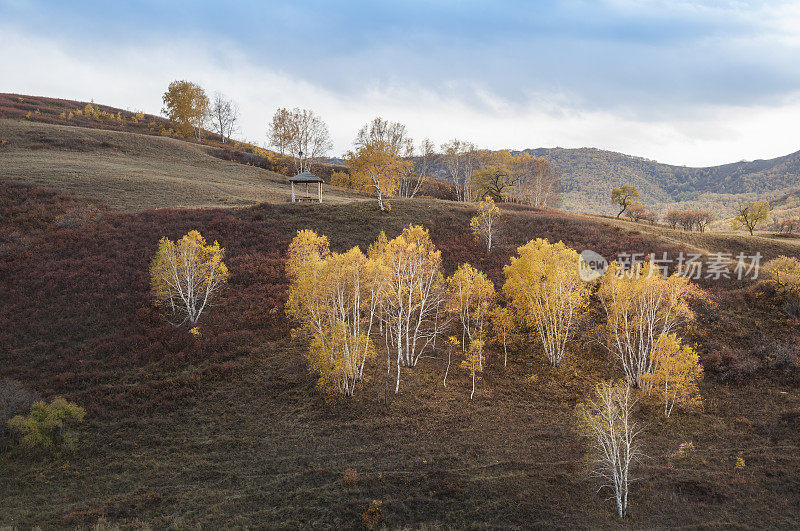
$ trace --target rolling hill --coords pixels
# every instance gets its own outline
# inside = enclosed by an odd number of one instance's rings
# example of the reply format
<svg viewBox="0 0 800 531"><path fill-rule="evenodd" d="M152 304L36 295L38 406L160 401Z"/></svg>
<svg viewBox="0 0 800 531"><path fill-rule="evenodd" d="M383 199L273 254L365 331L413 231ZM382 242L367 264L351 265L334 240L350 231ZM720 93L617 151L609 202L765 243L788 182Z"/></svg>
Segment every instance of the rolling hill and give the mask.
<svg viewBox="0 0 800 531"><path fill-rule="evenodd" d="M642 195L642 202L650 208L660 212L672 208L709 208L724 216L740 199L774 199L790 191L800 188L800 152L768 160L760 160L700 168L668 165L644 158L591 148L570 149L558 148L526 149L529 153L547 158L561 173L562 187L562 206L565 210L609 214L616 213L609 203L610 189L629 183L638 188Z"/></svg>
<svg viewBox="0 0 800 531"><path fill-rule="evenodd" d="M367 380L356 396L347 400L322 395L304 357L308 348L286 315L286 248L298 229L312 229L329 237L332 249L366 248L383 230L391 239L410 223L425 225L442 256L445 276L465 262L474 265L499 287L504 279L503 267L520 246L536 236L595 251L610 259L621 253L762 252L765 259L797 252L800 241L761 235L699 234L595 216L504 203L497 241L489 254L468 230L475 205L423 198L393 200L392 213L382 213L362 196L331 190L326 204L286 204L289 191L283 175L219 158L219 147L165 137L153 132L58 123L54 120L0 119L0 242L0 386L7 377L43 397L63 396L88 410L74 452L42 459L0 452L0 526L85 527L360 527L369 507L380 506L379 525L391 528L438 528L619 527L621 523L587 477L584 442L575 429L574 408L600 379L620 376L597 337L602 320L596 303L580 323L577 341L559 369L551 367L530 337L511 344L506 367L498 345L490 345L474 401L469 399L469 373L437 350L403 373L401 393L387 392L385 356L380 355L366 367ZM800 426L797 319L784 314L769 290L755 283L731 279L697 281L705 296L692 304L698 319L683 338L701 354L707 375L702 384L703 408L664 419L661 406L644 400L637 417L646 423L647 458L637 470L628 525L634 528L728 526L795 528L800 520L798 431ZM231 277L222 299L203 317L197 337L166 322L151 301L148 267L160 237L178 238L193 228L223 246ZM645 196L672 198L667 174ZM647 173L632 162L626 180ZM590 197L588 186L571 192ZM584 171L576 154L573 172ZM606 197L605 183L593 192Z"/></svg>
<svg viewBox="0 0 800 531"><path fill-rule="evenodd" d="M201 144L160 136L83 127L58 125L24 120L0 119L0 138L7 142L0 147L0 179L52 187L71 195L99 198L113 208L128 210L168 207L240 206L266 202L287 202L292 194L286 176L256 167L224 160L215 155L220 149ZM364 197L326 185L325 200L334 203L363 200Z"/></svg>
<svg viewBox="0 0 800 531"><path fill-rule="evenodd" d="M716 166L697 168L664 164L649 159L593 148L532 148L525 151L548 159L561 174L562 190L560 207L566 211L600 214L616 213L609 203L610 189L630 183L640 190L644 205L660 214L670 209L705 208L714 211L719 219L732 218L732 210L739 201L759 199L777 200L800 189L800 151L788 155L767 160L744 161ZM168 139L171 128L171 123L162 117L91 103L103 116L91 118L82 111L88 104L84 102L14 94L0 94L0 119L9 118L26 123L35 123L135 133ZM207 131L205 143L185 142L206 155L223 156L230 160L278 169L249 152L254 147L244 143L236 148L221 145L217 136ZM249 192L209 192L207 196L185 205L251 204L258 199ZM341 169L341 160L334 158L320 168L320 173L327 177L334 169ZM8 134L12 121L0 122L0 140ZM780 209L779 215L798 215L800 208ZM354 196L332 194L331 200ZM278 200L286 199L276 190ZM78 194L83 190L69 188ZM74 164L67 171L74 172ZM265 173L263 179L271 179ZM22 142L21 147L31 144Z"/></svg>
<svg viewBox="0 0 800 531"><path fill-rule="evenodd" d="M380 213L372 202L314 205L266 204L242 208L111 211L77 225L62 220L83 203L36 187L0 182L0 192L0 378L14 378L43 397L63 396L87 409L75 452L40 459L0 452L0 524L29 528L165 528L174 527L359 528L369 507L379 502L379 525L389 528L520 528L562 526L572 528L732 527L795 528L800 517L798 432L800 408L797 373L781 369L773 353L797 345L797 327L775 310L774 302L751 285L718 282L685 339L700 346L708 374L702 385L704 409L665 419L659 405L644 405L638 416L646 425L646 460L637 468L628 520L620 522L587 474L584 442L575 429L574 409L597 381L615 374L607 356L592 337L592 323L580 326L580 339L559 369L552 368L532 341L513 343L506 368L499 348L491 346L474 401L469 399L469 373L453 362L445 388L441 383L447 361L439 350L404 371L400 395L385 392L385 357L369 362L366 385L351 400L323 396L303 357L308 344L294 334L283 309L288 281L284 271L287 246L297 229L310 228L329 236L332 249L365 248L382 229L391 238L411 222L425 225L442 254L445 275L469 261L499 284L511 254L534 235L612 256L620 251L675 252L681 250L633 224L504 204L504 234L490 254L469 234L470 205L426 199L396 200L391 214ZM148 266L160 237L176 238L193 228L225 247L231 287L202 321L200 339L168 324L150 302ZM747 462L744 470L734 469L737 457ZM693 450L679 451L688 440Z"/></svg>

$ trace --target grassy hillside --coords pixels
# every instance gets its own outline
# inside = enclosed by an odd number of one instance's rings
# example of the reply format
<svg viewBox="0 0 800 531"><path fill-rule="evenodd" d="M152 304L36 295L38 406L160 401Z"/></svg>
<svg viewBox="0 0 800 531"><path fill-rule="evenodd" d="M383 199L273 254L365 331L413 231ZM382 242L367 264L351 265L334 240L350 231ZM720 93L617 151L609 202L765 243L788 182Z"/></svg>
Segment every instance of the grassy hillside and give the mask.
<svg viewBox="0 0 800 531"><path fill-rule="evenodd" d="M723 218L739 200L771 199L800 186L800 152L773 159L743 162L703 168L668 165L644 158L591 148L570 149L556 148L539 148L526 151L545 157L560 170L562 176L563 206L566 210L610 214L614 211L609 202L610 190L625 184L636 186L642 194L642 200L645 205L658 211L670 208L709 208L719 212Z"/></svg>
<svg viewBox="0 0 800 531"><path fill-rule="evenodd" d="M592 323L582 325L580 341L559 370L552 370L532 343L511 349L511 366L503 368L498 351L491 352L474 401L469 401L468 372L453 366L445 390L441 384L444 366L440 353L403 372L400 396L386 395L381 361L367 368L371 381L353 400L328 399L320 395L301 355L306 345L292 339L283 309L287 281L283 271L286 246L297 229L312 228L329 236L334 250L367 245L384 229L391 238L411 221L429 227L449 273L467 260L501 283L503 266L517 246L538 235L612 256L619 252L676 252L681 249L639 229L554 211L506 207L503 235L489 256L467 233L472 207L437 201L395 201L391 215L378 213L371 201L328 206L265 204L246 208L115 212L45 190L0 182L0 377L16 378L46 398L60 394L88 409L76 453L41 459L0 453L0 525L59 527L107 524L191 527L360 527L363 513L374 500L381 501L381 524L391 527L613 527L619 525L608 502L594 492L582 460L584 444L574 432L573 409L597 379L613 376L613 367L592 339ZM715 526L796 527L800 521L800 395L797 374L775 366L765 345L798 344L798 325L777 312L771 299L754 286L730 282L710 286L711 304L698 303L699 324L686 338L699 344L707 366L704 410L664 420L656 408L645 407L638 415L647 423L646 460L631 494L630 527ZM200 340L165 323L149 302L147 266L160 236L179 237L192 228L223 244L232 277L225 298L202 319ZM689 440L696 450L682 455L676 449ZM745 470L733 470L737 456L747 461ZM721 358L721 339L732 344ZM95 211L90 219L73 213Z"/></svg>
<svg viewBox="0 0 800 531"><path fill-rule="evenodd" d="M23 120L0 119L0 139L7 140L0 148L2 167L0 179L54 187L64 193L85 197L96 197L114 208L130 210L165 207L205 207L250 205L265 202L278 203L290 200L291 192L286 176L255 167L223 160L213 155L216 148L172 138L81 127L57 125ZM326 186L324 199L332 204L364 199L349 192Z"/></svg>

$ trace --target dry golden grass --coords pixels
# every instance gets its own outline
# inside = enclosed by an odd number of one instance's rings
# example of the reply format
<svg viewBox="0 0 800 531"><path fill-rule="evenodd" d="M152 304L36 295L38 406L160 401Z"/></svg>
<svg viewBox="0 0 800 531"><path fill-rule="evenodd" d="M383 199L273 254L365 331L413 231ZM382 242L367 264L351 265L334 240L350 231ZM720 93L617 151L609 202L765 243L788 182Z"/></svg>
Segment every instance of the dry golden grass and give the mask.
<svg viewBox="0 0 800 531"><path fill-rule="evenodd" d="M251 205L258 203L282 203L289 200L291 191L285 176L259 168L221 160L210 155L211 148L174 139L130 133L4 119L0 119L0 138L8 141L0 150L0 179L51 187L70 195L97 198L114 208L134 211L165 207L227 207ZM331 204L364 200L364 197L326 185L323 199Z"/></svg>

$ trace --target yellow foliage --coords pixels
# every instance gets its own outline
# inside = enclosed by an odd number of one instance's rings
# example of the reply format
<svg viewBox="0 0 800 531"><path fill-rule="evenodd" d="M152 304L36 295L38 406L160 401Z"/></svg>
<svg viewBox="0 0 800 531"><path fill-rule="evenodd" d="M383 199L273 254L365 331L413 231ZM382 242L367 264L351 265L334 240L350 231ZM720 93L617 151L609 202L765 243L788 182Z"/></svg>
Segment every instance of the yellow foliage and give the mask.
<svg viewBox="0 0 800 531"><path fill-rule="evenodd" d="M506 307L496 306L490 315L490 319L491 327L494 333L496 340L501 342L503 346L504 358L504 366L507 366L507 344L515 338L517 329L513 317Z"/></svg>
<svg viewBox="0 0 800 531"><path fill-rule="evenodd" d="M558 366L563 358L567 344L574 334L575 322L588 305L589 287L579 276L578 262L580 258L577 252L560 242L553 244L544 239L535 239L518 249L518 257L512 257L510 265L503 267L506 278L503 290L510 299L515 313L526 325L535 327L548 360L553 366Z"/></svg>
<svg viewBox="0 0 800 531"><path fill-rule="evenodd" d="M485 240L487 247L487 251L491 251L493 241L493 237L496 229L495 225L501 214L492 197L486 196L485 199L478 203L478 208L477 215L470 219L470 227L476 238Z"/></svg>
<svg viewBox="0 0 800 531"><path fill-rule="evenodd" d="M228 279L230 273L223 261L224 251L216 241L209 246L198 231L193 230L175 243L165 237L161 240L150 267L151 283L151 292L157 306L170 309L174 313L185 314L185 320L194 326L204 310Z"/></svg>
<svg viewBox="0 0 800 531"><path fill-rule="evenodd" d="M327 239L310 230L301 230L290 244L287 262L287 272L291 280L286 308L287 314L297 320L312 337L308 355L309 369L319 375L319 387L326 391L352 396L358 384L362 380L365 363L376 355L370 335L380 290L381 270L378 260L368 258L356 247L342 254L330 252Z"/></svg>
<svg viewBox="0 0 800 531"><path fill-rule="evenodd" d="M162 97L164 105L164 112L174 124L176 130L184 136L188 135L194 130L195 134L199 140L202 122L207 114L210 102L204 90L197 84L183 80L172 82Z"/></svg>
<svg viewBox="0 0 800 531"><path fill-rule="evenodd" d="M617 263L613 261L601 280L598 295L606 313L607 348L620 362L630 385L643 386L642 376L653 372L653 359L651 352L660 338L673 332L680 325L692 319L694 315L687 302L688 298L698 293L687 277L676 274L664 279L661 269L653 263L638 263L628 271L624 271Z"/></svg>
<svg viewBox="0 0 800 531"><path fill-rule="evenodd" d="M656 394L664 403L664 415L669 417L675 405L687 409L693 409L699 407L702 403L698 383L703 379L703 369L698 355L694 349L688 346L682 346L679 338L674 334L664 335L657 340L651 355L653 359L653 372L642 375L642 380L652 393Z"/></svg>
<svg viewBox="0 0 800 531"><path fill-rule="evenodd" d="M771 281L784 290L795 295L800 295L800 260L794 257L780 256L765 264L764 269Z"/></svg>
<svg viewBox="0 0 800 531"><path fill-rule="evenodd" d="M341 171L335 171L331 173L330 184L332 185L350 189L354 189L361 188L354 181L349 173Z"/></svg>
<svg viewBox="0 0 800 531"><path fill-rule="evenodd" d="M8 426L20 435L22 445L29 449L51 450L60 447L72 448L76 439L68 424L82 422L85 416L84 409L59 397L52 400L50 404L40 401L33 403L29 416L16 416L8 421Z"/></svg>
<svg viewBox="0 0 800 531"><path fill-rule="evenodd" d="M462 337L466 336L470 343L474 342L481 350L477 353L479 370L482 370L482 351L485 323L496 296L494 285L484 274L468 264L462 264L447 281L449 297L446 308L449 312L457 317L462 327Z"/></svg>
<svg viewBox="0 0 800 531"><path fill-rule="evenodd" d="M736 215L732 221L732 228L735 229L743 228L749 231L751 235L758 225L768 220L770 215L770 205L768 201L752 201L739 203L736 209Z"/></svg>
<svg viewBox="0 0 800 531"><path fill-rule="evenodd" d="M355 189L363 189L374 194L382 211L386 210L383 201L384 196L390 197L396 195L402 174L408 171L411 163L400 158L394 151L391 146L384 142L376 142L362 146L355 152L348 152L345 156L345 163L349 169L351 187Z"/></svg>

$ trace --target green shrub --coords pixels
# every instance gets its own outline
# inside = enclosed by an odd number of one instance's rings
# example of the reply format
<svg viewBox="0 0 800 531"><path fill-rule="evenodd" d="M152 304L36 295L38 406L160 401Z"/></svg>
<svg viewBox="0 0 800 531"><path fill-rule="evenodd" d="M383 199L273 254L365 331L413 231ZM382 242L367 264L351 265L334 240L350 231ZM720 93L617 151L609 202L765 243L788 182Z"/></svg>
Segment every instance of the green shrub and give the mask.
<svg viewBox="0 0 800 531"><path fill-rule="evenodd" d="M69 429L70 425L82 421L85 415L84 409L61 398L55 398L49 405L40 400L34 403L28 416L19 415L8 421L8 426L19 435L21 446L33 450L50 450L64 448L70 449L74 446L75 436Z"/></svg>

